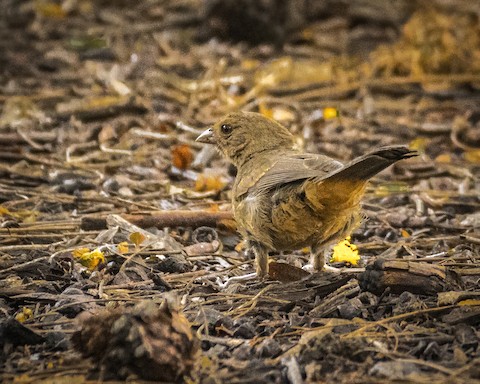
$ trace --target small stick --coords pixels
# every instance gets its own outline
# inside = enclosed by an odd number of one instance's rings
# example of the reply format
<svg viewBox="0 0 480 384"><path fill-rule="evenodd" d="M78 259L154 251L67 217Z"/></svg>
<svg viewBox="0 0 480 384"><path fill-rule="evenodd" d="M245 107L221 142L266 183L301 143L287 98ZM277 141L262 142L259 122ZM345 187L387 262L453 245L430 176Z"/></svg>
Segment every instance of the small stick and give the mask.
<svg viewBox="0 0 480 384"><path fill-rule="evenodd" d="M222 224L227 225L234 224L232 212L228 211L217 212L178 210L166 211L156 212L150 215L137 215L125 214L120 216L132 224L141 228L145 228L154 227L159 228L184 226L189 227L199 227L203 226L216 227ZM81 229L86 230L98 230L107 228L106 218L98 217L82 217Z"/></svg>

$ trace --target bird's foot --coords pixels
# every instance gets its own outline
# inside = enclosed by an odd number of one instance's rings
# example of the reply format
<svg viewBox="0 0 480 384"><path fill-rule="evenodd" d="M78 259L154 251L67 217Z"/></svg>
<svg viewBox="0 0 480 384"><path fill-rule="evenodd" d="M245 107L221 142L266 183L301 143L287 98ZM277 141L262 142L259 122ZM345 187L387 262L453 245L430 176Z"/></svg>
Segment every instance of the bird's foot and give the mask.
<svg viewBox="0 0 480 384"><path fill-rule="evenodd" d="M304 270L310 273L312 273L316 272L313 266L313 264L309 263L307 264L306 264L301 268Z"/></svg>
<svg viewBox="0 0 480 384"><path fill-rule="evenodd" d="M325 264L322 269L323 270L328 272L337 273L341 273L343 269L342 268L338 268Z"/></svg>
<svg viewBox="0 0 480 384"><path fill-rule="evenodd" d="M330 266L330 265L325 264L321 269L321 271L323 271L335 273L341 273L343 269ZM304 270L311 273L319 272L319 270L315 269L313 265L310 263L305 265L301 268Z"/></svg>
<svg viewBox="0 0 480 384"><path fill-rule="evenodd" d="M251 273L239 276L227 277L226 282L222 282L219 277L217 281L217 282L219 286L223 289L235 282L245 282L255 280L264 280L269 276L267 276L260 278L258 277L257 273L253 272L255 273Z"/></svg>

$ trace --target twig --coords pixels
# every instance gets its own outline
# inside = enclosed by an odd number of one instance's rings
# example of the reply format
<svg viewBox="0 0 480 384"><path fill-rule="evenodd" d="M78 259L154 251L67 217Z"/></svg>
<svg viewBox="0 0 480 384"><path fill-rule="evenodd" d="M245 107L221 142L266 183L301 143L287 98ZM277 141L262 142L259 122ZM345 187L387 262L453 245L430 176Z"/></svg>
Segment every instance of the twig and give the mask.
<svg viewBox="0 0 480 384"><path fill-rule="evenodd" d="M22 269L31 265L33 265L48 259L51 257L49 256L43 256L27 262L19 264L17 264L11 267L0 270L0 274L4 274L5 273Z"/></svg>
<svg viewBox="0 0 480 384"><path fill-rule="evenodd" d="M229 211L215 212L201 211L174 210L170 211L165 211L155 212L149 215L131 215L125 214L120 216L134 225L143 228L148 228L153 227L160 228L185 226L194 228L204 226L216 227L224 223L230 225L234 223L233 214ZM97 230L107 228L106 218L96 217L86 217L82 219L81 228L85 230Z"/></svg>
<svg viewBox="0 0 480 384"><path fill-rule="evenodd" d="M406 313L379 320L368 324L361 327L356 330L341 336L342 338L346 338L363 337L363 332L368 329L374 327L378 326L382 326L390 322L407 319L407 318L421 315L440 312L449 310L458 306L454 305L448 305L446 306L438 307L419 310Z"/></svg>

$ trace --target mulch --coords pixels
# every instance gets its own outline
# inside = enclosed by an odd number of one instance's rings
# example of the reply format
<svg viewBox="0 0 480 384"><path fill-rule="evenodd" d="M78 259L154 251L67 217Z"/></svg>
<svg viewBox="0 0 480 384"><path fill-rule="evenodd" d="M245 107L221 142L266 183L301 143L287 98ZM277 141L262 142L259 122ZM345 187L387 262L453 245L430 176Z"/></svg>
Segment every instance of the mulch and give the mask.
<svg viewBox="0 0 480 384"><path fill-rule="evenodd" d="M181 1L5 2L0 31L0 275L0 381L26 383L150 380L159 382L246 383L359 382L464 383L480 382L480 102L480 26L478 5L465 1L437 1L427 10L413 2L338 2L308 6L307 1L276 2L225 2L187 0ZM230 191L236 170L212 148L194 141L200 132L224 114L236 110L258 111L287 125L306 151L324 153L345 162L380 145L408 144L421 155L393 166L371 181L364 199L365 220L350 237L362 256L358 265L334 263L342 272L308 274L300 268L308 262L308 250L271 255L275 279L264 281L240 279L254 270L252 256L244 249L230 210Z"/></svg>

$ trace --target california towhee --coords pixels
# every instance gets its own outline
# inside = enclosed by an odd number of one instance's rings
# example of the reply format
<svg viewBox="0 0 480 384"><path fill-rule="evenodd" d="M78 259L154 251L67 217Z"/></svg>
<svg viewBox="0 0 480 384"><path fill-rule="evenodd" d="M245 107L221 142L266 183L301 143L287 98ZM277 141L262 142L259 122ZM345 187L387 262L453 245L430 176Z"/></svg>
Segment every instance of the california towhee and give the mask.
<svg viewBox="0 0 480 384"><path fill-rule="evenodd" d="M404 146L398 145L379 148L350 162L345 165L325 155L304 153L294 149L294 136L282 125L257 113L250 112L230 114L200 135L196 141L215 144L232 162L238 170L233 189L233 211L239 230L255 254L257 277L264 277L268 272L268 251L294 250L310 246L312 254L312 263L315 270L321 270L325 262L323 251L329 244L345 238L361 221L360 201L370 178L397 161L414 156L414 152Z"/></svg>

